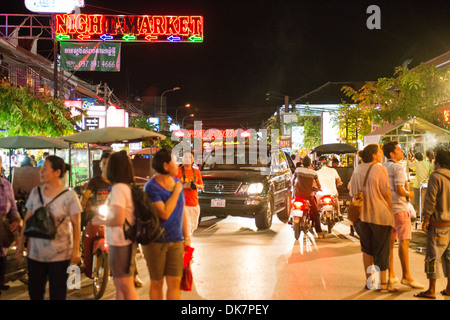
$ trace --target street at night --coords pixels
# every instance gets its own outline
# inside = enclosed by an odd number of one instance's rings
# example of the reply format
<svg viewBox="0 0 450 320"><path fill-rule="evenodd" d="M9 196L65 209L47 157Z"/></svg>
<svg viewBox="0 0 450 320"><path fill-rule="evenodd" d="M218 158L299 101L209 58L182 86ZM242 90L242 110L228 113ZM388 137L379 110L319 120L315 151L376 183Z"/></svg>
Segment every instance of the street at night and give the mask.
<svg viewBox="0 0 450 320"><path fill-rule="evenodd" d="M0 301L63 300L98 302L102 300L180 300L168 314L197 316L265 315L274 318L285 306L288 314L298 301L437 301L436 306L450 297L450 1L294 0L267 1L179 0L2 0L0 7ZM311 315L321 317L328 307L299 307L297 316ZM360 309L338 311L354 318Z"/></svg>
<svg viewBox="0 0 450 320"><path fill-rule="evenodd" d="M193 291L182 292L182 300L418 300L412 295L418 291L400 284L396 285L399 291L394 293L385 293L364 289L365 283L360 245L358 238L349 235L350 230L348 220L337 224L330 234L326 234L325 239L315 239L315 245L305 239L302 254L299 240L295 240L292 227L274 218L273 228L266 230L257 230L252 219L233 217L224 219L210 218L203 221L195 232L192 244L195 250L192 268L194 282ZM427 282L424 272L424 232L414 229L412 244L410 250L411 272L418 281L424 284ZM92 280L82 276L81 289L68 291L68 300L93 300ZM28 300L27 287L19 281L15 281L9 290L2 292L1 300ZM138 289L139 299L148 300L149 277L145 261L138 253L138 265L139 275L145 286ZM103 300L115 299L114 284L110 281ZM401 267L397 254L395 260L395 271L401 277ZM437 283L438 288L444 288L446 283L444 278ZM444 300L449 298L438 294L436 299Z"/></svg>

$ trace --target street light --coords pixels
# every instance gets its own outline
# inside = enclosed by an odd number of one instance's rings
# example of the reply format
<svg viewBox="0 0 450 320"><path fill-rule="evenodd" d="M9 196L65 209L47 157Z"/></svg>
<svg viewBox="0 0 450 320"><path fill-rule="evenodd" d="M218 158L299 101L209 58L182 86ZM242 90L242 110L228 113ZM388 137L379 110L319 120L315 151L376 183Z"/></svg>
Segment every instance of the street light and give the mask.
<svg viewBox="0 0 450 320"><path fill-rule="evenodd" d="M183 117L182 122L181 128L182 127L183 129L184 125L184 122L185 118L192 117L194 117L194 114L190 114L190 115Z"/></svg>
<svg viewBox="0 0 450 320"><path fill-rule="evenodd" d="M186 104L185 106L181 106L176 109L176 121L174 122L178 123L177 116L178 110L185 107L185 108L189 108L190 106L190 104Z"/></svg>
<svg viewBox="0 0 450 320"><path fill-rule="evenodd" d="M180 90L180 87L174 87L173 89L167 90L162 93L160 100L160 114L162 117L163 112L162 114L162 109L163 95L168 92Z"/></svg>

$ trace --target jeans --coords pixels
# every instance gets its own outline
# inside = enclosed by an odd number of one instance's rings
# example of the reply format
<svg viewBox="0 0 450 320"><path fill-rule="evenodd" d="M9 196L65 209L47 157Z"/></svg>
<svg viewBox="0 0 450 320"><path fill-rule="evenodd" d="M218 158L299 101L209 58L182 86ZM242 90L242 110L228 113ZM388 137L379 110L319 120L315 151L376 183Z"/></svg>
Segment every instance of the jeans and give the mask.
<svg viewBox="0 0 450 320"><path fill-rule="evenodd" d="M45 288L48 279L49 282L50 300L65 300L67 293L67 281L68 277L67 270L70 264L70 260L55 262L41 262L27 258L29 282L28 285L29 295L31 300L44 300Z"/></svg>

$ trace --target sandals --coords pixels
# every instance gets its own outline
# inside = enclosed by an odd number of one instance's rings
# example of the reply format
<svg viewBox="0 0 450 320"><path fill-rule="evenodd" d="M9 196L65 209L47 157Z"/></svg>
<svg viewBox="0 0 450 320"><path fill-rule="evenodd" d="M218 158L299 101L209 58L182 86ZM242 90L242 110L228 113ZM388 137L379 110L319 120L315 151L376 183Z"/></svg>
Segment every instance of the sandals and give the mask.
<svg viewBox="0 0 450 320"><path fill-rule="evenodd" d="M380 285L380 289L378 289L379 292L386 293L393 293L398 291L398 289L392 286L392 284L388 282L389 283L381 283Z"/></svg>
<svg viewBox="0 0 450 320"><path fill-rule="evenodd" d="M414 297L421 298L432 299L436 299L436 296L431 295L426 291L422 292L419 293L415 294L414 293Z"/></svg>
<svg viewBox="0 0 450 320"><path fill-rule="evenodd" d="M450 294L448 294L446 293L446 289L445 289L440 292L440 293L445 296L450 296Z"/></svg>

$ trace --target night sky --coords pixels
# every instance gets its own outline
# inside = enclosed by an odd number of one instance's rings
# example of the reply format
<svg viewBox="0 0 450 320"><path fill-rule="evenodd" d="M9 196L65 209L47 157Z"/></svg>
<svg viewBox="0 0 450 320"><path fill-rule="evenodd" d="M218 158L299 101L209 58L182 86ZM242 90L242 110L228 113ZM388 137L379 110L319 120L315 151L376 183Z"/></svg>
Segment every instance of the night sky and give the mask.
<svg viewBox="0 0 450 320"><path fill-rule="evenodd" d="M388 1L342 0L251 1L247 0L232 1L202 0L183 1L121 0L85 0L86 6L81 13L123 14L202 15L204 19L204 43L188 43L122 44L121 73L105 73L77 72L77 77L87 80L107 82L117 96L122 99L148 95L160 96L163 91L179 86L181 90L166 94L169 111L174 116L177 107L190 103L197 120L202 120L205 128L260 128L262 120L266 119L284 102L280 99L266 100L266 93L271 91L297 98L330 81L368 81L393 76L394 68L409 59L413 59L412 66L435 57L450 50L450 1L414 1L392 0ZM381 10L381 30L369 30L365 24L370 15L366 13L368 5L378 5ZM21 0L2 0L1 12L27 12ZM180 109L179 118L189 113L184 109Z"/></svg>

